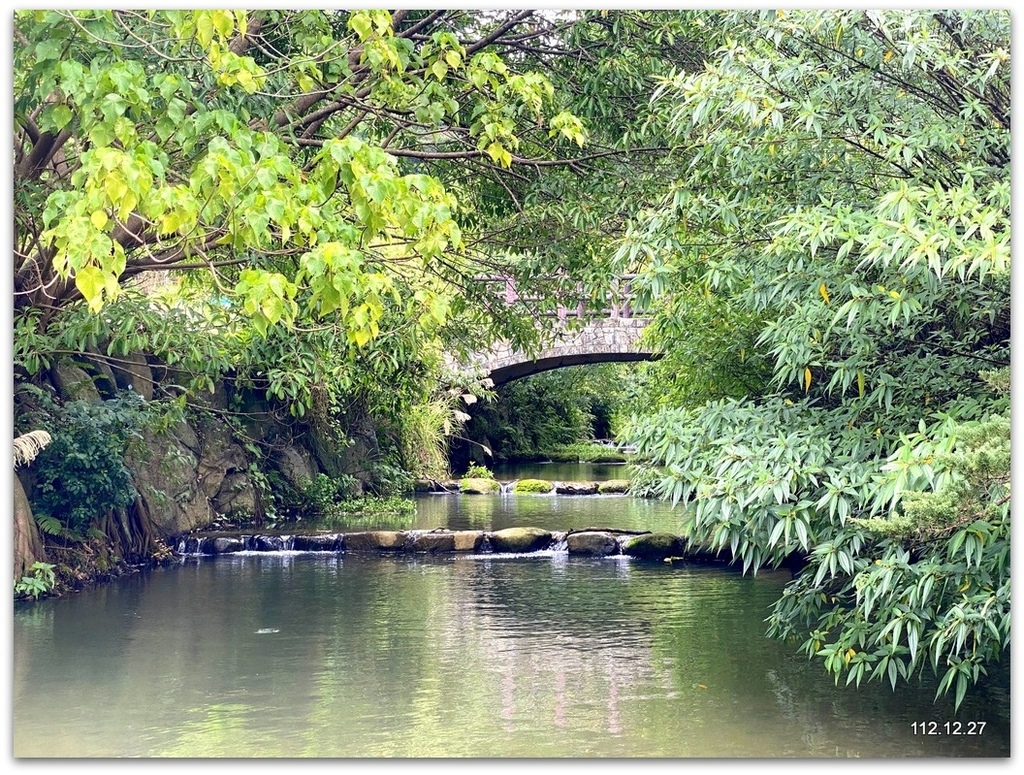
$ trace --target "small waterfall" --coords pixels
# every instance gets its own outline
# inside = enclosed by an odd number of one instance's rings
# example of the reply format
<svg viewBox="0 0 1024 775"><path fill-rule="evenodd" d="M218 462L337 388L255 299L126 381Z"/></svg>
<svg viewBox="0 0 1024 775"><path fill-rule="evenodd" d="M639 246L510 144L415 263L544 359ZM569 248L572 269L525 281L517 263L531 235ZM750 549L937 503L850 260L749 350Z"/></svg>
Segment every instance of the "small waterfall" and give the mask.
<svg viewBox="0 0 1024 775"><path fill-rule="evenodd" d="M259 535L253 537L252 543L246 542L246 549L251 551L270 552L291 551L294 545L294 537L289 535Z"/></svg>
<svg viewBox="0 0 1024 775"><path fill-rule="evenodd" d="M557 533L553 533L551 543L548 550L555 553L568 553L567 532L559 532Z"/></svg>
<svg viewBox="0 0 1024 775"><path fill-rule="evenodd" d="M202 546L204 539L193 536L183 536L179 540L175 549L177 554L185 556L194 556L202 554Z"/></svg>
<svg viewBox="0 0 1024 775"><path fill-rule="evenodd" d="M518 480L513 480L508 482L500 483L500 494L504 495L508 494L512 492Z"/></svg>

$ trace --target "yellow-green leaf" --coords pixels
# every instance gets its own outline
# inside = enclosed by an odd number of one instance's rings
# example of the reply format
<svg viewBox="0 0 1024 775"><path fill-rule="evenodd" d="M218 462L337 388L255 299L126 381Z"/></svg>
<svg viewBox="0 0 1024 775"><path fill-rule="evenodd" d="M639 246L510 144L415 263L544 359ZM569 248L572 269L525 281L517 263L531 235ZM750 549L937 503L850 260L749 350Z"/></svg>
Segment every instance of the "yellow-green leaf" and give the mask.
<svg viewBox="0 0 1024 775"><path fill-rule="evenodd" d="M819 287L819 293L827 305L830 301L830 299L826 284L822 282Z"/></svg>
<svg viewBox="0 0 1024 775"><path fill-rule="evenodd" d="M96 265L88 265L78 270L75 276L75 285L87 303L92 312L98 312L103 306L103 290L105 286L105 279L102 271Z"/></svg>
<svg viewBox="0 0 1024 775"><path fill-rule="evenodd" d="M196 38L200 45L205 48L209 46L213 39L214 27L210 12L199 12L196 17Z"/></svg>
<svg viewBox="0 0 1024 775"><path fill-rule="evenodd" d="M220 11L212 11L212 19L213 25L221 36L226 38L230 36L234 28L234 20L230 12Z"/></svg>
<svg viewBox="0 0 1024 775"><path fill-rule="evenodd" d="M809 367L805 367L804 374L804 384L805 392L809 391L810 383L811 385L812 376L811 371Z"/></svg>

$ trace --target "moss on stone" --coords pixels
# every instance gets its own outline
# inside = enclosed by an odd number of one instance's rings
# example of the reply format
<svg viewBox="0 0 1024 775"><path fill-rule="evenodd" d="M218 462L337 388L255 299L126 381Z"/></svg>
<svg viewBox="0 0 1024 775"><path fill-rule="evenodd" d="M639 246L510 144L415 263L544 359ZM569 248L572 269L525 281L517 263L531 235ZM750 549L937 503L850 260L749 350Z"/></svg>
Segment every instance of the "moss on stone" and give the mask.
<svg viewBox="0 0 1024 775"><path fill-rule="evenodd" d="M626 493L630 485L629 480L619 479L614 479L599 483L598 488L598 492L602 494L615 493Z"/></svg>
<svg viewBox="0 0 1024 775"><path fill-rule="evenodd" d="M685 543L681 537L667 533L649 533L637 536L626 541L622 548L623 554L642 559L656 559L660 560L673 556L683 556L685 549Z"/></svg>
<svg viewBox="0 0 1024 775"><path fill-rule="evenodd" d="M518 493L549 493L554 489L554 485L549 481L538 479L523 479L516 482L513 487L513 492Z"/></svg>
<svg viewBox="0 0 1024 775"><path fill-rule="evenodd" d="M496 480L479 478L467 478L460 481L460 492L468 494L488 494L500 492L500 485Z"/></svg>

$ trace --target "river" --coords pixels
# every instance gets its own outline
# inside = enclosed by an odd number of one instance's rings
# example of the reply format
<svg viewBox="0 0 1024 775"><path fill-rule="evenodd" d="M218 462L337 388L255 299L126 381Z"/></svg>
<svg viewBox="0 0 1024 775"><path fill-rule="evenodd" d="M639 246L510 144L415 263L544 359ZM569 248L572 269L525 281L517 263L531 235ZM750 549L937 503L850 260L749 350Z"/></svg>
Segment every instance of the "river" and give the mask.
<svg viewBox="0 0 1024 775"><path fill-rule="evenodd" d="M529 555L369 555L281 552L186 558L180 565L145 572L63 598L15 605L13 635L13 752L19 758L532 758L833 758L1008 757L1010 752L1009 668L993 677L954 715L950 700L933 701L935 681L893 691L885 684L840 687L791 645L764 638L764 619L790 574L769 571L752 578L728 567L637 562L619 557L583 558L550 551ZM591 526L662 530L678 522L667 504L621 496L424 495L412 526L492 529L525 524L560 530Z"/></svg>

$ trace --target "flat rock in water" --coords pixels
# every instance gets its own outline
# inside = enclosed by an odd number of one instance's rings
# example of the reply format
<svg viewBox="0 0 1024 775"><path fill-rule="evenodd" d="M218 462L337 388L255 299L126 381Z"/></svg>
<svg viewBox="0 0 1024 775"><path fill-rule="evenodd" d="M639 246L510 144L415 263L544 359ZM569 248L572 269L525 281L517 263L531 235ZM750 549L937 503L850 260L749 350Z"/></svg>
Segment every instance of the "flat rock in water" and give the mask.
<svg viewBox="0 0 1024 775"><path fill-rule="evenodd" d="M591 531L583 532L569 533L566 539L568 554L579 554L593 556L605 556L619 553L619 544L615 537L608 532Z"/></svg>
<svg viewBox="0 0 1024 775"><path fill-rule="evenodd" d="M520 527L501 530L489 534L491 545L495 552L530 552L546 548L551 544L552 534L548 531L531 527Z"/></svg>

